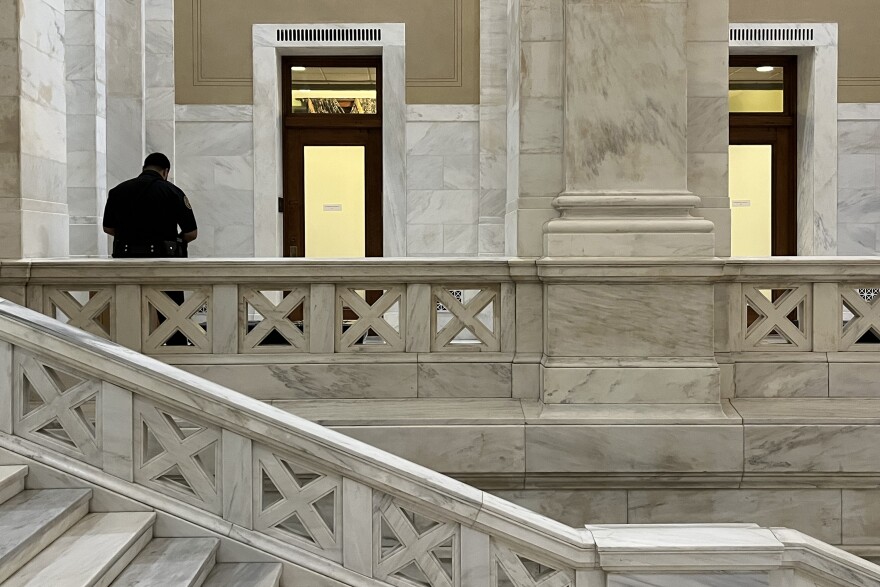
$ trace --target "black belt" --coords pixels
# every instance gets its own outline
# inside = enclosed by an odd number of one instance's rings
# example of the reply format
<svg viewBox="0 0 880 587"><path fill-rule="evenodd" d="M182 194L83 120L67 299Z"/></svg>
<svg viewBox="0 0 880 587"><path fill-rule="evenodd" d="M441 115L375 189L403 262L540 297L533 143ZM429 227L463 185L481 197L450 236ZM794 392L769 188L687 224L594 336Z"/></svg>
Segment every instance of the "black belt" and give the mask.
<svg viewBox="0 0 880 587"><path fill-rule="evenodd" d="M157 241L149 243L130 243L117 240L114 240L113 247L113 258L138 258L161 257L181 257L181 248L178 241Z"/></svg>

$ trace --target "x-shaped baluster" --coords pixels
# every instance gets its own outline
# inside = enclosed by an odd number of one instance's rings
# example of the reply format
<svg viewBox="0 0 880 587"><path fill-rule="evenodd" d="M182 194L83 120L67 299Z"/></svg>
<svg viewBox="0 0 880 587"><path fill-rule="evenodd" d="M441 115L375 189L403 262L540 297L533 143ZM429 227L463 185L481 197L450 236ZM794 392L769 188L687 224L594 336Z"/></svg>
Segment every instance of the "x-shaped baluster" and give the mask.
<svg viewBox="0 0 880 587"><path fill-rule="evenodd" d="M51 291L48 296L48 302L52 304L67 316L69 325L102 337L109 338L111 334L102 324L95 320L108 306L112 301L113 295L110 289L99 289L85 304L81 304L73 297L69 291L61 290Z"/></svg>
<svg viewBox="0 0 880 587"><path fill-rule="evenodd" d="M403 339L402 332L398 332L384 319L384 315L399 301L402 310L402 289L393 287L386 291L376 302L371 305L350 288L345 288L340 291L339 298L338 319L341 324L343 304L347 306L358 315L358 320L345 331L340 338L340 344L342 348L351 348L367 331L372 330L384 339L389 350L403 350Z"/></svg>
<svg viewBox="0 0 880 587"><path fill-rule="evenodd" d="M485 326L478 316L488 305L497 299L497 291L492 289L484 289L470 301L464 304L454 297L448 289L436 288L434 294L438 301L445 306L452 316L451 320L436 334L435 343L437 348L446 347L461 332L467 328L490 350L496 350L499 346L498 339L494 332Z"/></svg>
<svg viewBox="0 0 880 587"><path fill-rule="evenodd" d="M420 535L410 521L397 506L389 500L380 508L381 515L392 529L403 548L393 552L384 559L377 563L383 575L389 576L401 570L411 562L415 562L427 578L431 587L452 587L453 583L437 559L431 552L454 536L456 527L452 524L441 523Z"/></svg>
<svg viewBox="0 0 880 587"><path fill-rule="evenodd" d="M841 340L841 350L847 349L858 342L861 337L873 327L880 333L880 297L875 297L873 303L865 301L857 292L849 288L845 289L841 285L841 296L848 306L856 315L843 329Z"/></svg>
<svg viewBox="0 0 880 587"><path fill-rule="evenodd" d="M571 577L562 571L558 571L537 581L534 580L519 558L512 552L506 548L502 547L496 547L495 552L496 558L501 565L509 579L513 582L514 587L571 587L572 583Z"/></svg>
<svg viewBox="0 0 880 587"><path fill-rule="evenodd" d="M163 448L163 452L149 460L140 464L139 475L153 482L171 469L176 465L185 480L199 499L209 505L214 505L217 499L217 491L214 481L195 457L199 453L219 441L220 436L218 431L204 427L183 439L179 433L167 419L171 417L153 406L145 406L139 411L141 420L146 423L149 430ZM145 433L141 440L141 449L145 447L148 440Z"/></svg>
<svg viewBox="0 0 880 587"><path fill-rule="evenodd" d="M86 458L88 462L100 462L101 456L97 443L96 433L74 409L96 396L100 390L100 382L93 380L84 380L66 391L60 389L53 378L47 373L43 365L32 357L24 356L20 363L22 372L44 403L39 407L21 417L16 424L16 433L31 436L56 419L77 448ZM19 413L24 414L27 398L24 392L24 381L19 379L20 390L18 396L20 402Z"/></svg>
<svg viewBox="0 0 880 587"><path fill-rule="evenodd" d="M334 534L317 512L313 504L332 491L338 490L339 481L327 476L316 479L304 487L300 487L289 471L279 461L275 455L269 454L260 460L260 465L284 498L258 514L264 530L271 528L296 514L316 543L323 548L334 548L337 542ZM262 478L258 477L262 483Z"/></svg>
<svg viewBox="0 0 880 587"><path fill-rule="evenodd" d="M155 350L159 348L178 330L188 339L192 342L195 348L202 351L210 349L210 342L206 333L191 318L208 299L207 292L197 290L179 306L163 291L152 289L145 289L144 295L147 301L167 319L148 335L144 343L145 347ZM145 317L145 323L149 323L148 317Z"/></svg>
<svg viewBox="0 0 880 587"><path fill-rule="evenodd" d="M746 298L752 308L762 315L762 319L757 321L748 328L745 334L745 342L752 346L760 346L765 337L771 333L774 329L787 339L792 347L802 348L808 345L806 330L802 332L788 317L806 298L808 294L808 288L804 286L791 288L775 302L768 299L755 286L749 286L744 292ZM801 319L808 320L805 314Z"/></svg>
<svg viewBox="0 0 880 587"><path fill-rule="evenodd" d="M291 312L306 299L304 291L299 289L292 291L276 306L260 291L251 289L244 293L244 300L248 303L262 316L262 320L245 336L245 343L250 348L257 347L268 334L274 329L286 339L295 349L302 350L306 348L306 341L303 334L288 318Z"/></svg>

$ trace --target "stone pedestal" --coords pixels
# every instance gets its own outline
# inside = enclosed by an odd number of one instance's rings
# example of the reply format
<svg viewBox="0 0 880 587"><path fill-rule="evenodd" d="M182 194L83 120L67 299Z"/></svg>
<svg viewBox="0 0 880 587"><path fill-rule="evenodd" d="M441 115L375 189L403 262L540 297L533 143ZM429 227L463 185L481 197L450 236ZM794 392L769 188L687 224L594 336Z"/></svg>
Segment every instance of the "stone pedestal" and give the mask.
<svg viewBox="0 0 880 587"><path fill-rule="evenodd" d="M634 0L565 0L565 30L564 139L563 144L564 188L553 204L562 214L545 225L544 254L551 257L658 256L712 256L714 252L713 223L690 214L701 202L687 190L687 76L686 33L687 1L677 0L645 2Z"/></svg>

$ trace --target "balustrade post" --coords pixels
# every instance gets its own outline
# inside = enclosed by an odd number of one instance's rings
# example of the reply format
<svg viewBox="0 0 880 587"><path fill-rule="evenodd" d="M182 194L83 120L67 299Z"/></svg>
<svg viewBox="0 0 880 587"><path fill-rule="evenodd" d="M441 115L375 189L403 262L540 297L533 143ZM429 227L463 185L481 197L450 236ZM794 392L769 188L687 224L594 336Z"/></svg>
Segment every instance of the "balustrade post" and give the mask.
<svg viewBox="0 0 880 587"><path fill-rule="evenodd" d="M247 529L254 529L253 516L254 493L252 441L233 432L223 429L221 433L221 453L222 457L221 470L222 515L225 520Z"/></svg>
<svg viewBox="0 0 880 587"><path fill-rule="evenodd" d="M13 345L4 341L0 341L0 432L8 434L13 434L13 390L14 386L13 365Z"/></svg>
<svg viewBox="0 0 880 587"><path fill-rule="evenodd" d="M543 285L539 283L515 283L515 299L510 301L514 305L515 323L514 331L515 355L512 371L512 396L517 399L538 400L540 396L540 363L543 350L544 313L543 304Z"/></svg>
<svg viewBox="0 0 880 587"><path fill-rule="evenodd" d="M142 332L141 285L117 285L116 290L116 311L115 315L116 323L116 343L141 353L143 336Z"/></svg>
<svg viewBox="0 0 880 587"><path fill-rule="evenodd" d="M45 314L44 303L44 294L42 285L29 285L26 286L26 307L42 314Z"/></svg>
<svg viewBox="0 0 880 587"><path fill-rule="evenodd" d="M839 288L838 283L813 283L813 302L812 313L813 332L812 351L817 352L836 352L839 348L840 331L842 320L840 309Z"/></svg>
<svg viewBox="0 0 880 587"><path fill-rule="evenodd" d="M461 585L471 587L491 587L491 568L492 560L489 535L462 525L460 539Z"/></svg>
<svg viewBox="0 0 880 587"><path fill-rule="evenodd" d="M742 283L733 283L728 286L727 291L727 315L728 325L727 338L728 350L732 352L742 351L742 343L745 333L745 309L743 305L743 287Z"/></svg>
<svg viewBox="0 0 880 587"><path fill-rule="evenodd" d="M516 348L516 317L515 294L515 284L511 283L502 283L500 288L499 305L499 330L500 352L509 353L515 352Z"/></svg>
<svg viewBox="0 0 880 587"><path fill-rule="evenodd" d="M408 284L406 294L406 312L405 349L407 353L426 353L431 351L431 336L432 312L435 311L431 306L432 301L431 284Z"/></svg>
<svg viewBox="0 0 880 587"><path fill-rule="evenodd" d="M212 354L217 355L238 353L239 325L240 320L238 286L234 284L217 284L213 286L212 299L212 306L209 310L212 346ZM243 319L247 320L246 314Z"/></svg>
<svg viewBox="0 0 880 587"><path fill-rule="evenodd" d="M312 284L310 291L309 326L309 349L312 354L331 354L335 352L335 331L338 322L335 315L336 297L336 286L332 284Z"/></svg>
<svg viewBox="0 0 880 587"><path fill-rule="evenodd" d="M372 578L373 542L373 503L372 488L350 479L342 478L342 547L343 565L348 569Z"/></svg>
<svg viewBox="0 0 880 587"><path fill-rule="evenodd" d="M108 382L102 382L99 424L101 428L103 464L103 470L107 473L129 482L133 482L133 465L134 448L133 429L134 425L133 396L131 392Z"/></svg>

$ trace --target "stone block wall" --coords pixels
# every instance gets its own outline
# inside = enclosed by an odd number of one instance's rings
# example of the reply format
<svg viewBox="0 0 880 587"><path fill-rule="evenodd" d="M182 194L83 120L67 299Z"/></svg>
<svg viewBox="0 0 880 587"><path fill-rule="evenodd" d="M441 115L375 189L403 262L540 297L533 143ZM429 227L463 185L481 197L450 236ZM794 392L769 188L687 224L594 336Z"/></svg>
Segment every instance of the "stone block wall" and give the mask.
<svg viewBox="0 0 880 587"><path fill-rule="evenodd" d="M838 255L880 255L880 104L840 104L838 115Z"/></svg>
<svg viewBox="0 0 880 587"><path fill-rule="evenodd" d="M251 106L178 106L175 125L176 157L171 180L187 193L193 207L199 228L199 238L188 248L191 257L254 257L253 120Z"/></svg>

